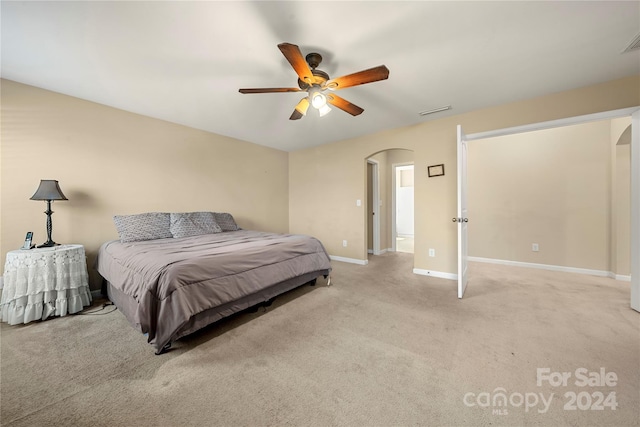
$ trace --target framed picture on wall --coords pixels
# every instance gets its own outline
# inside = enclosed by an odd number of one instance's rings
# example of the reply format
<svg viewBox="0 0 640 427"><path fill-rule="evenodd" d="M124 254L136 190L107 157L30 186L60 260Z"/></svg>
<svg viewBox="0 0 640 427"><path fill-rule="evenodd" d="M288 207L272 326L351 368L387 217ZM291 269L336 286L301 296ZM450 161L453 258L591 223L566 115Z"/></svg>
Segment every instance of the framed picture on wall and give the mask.
<svg viewBox="0 0 640 427"><path fill-rule="evenodd" d="M441 176L445 175L444 168L444 164L437 164L439 165L434 165L428 166L428 177L432 177Z"/></svg>

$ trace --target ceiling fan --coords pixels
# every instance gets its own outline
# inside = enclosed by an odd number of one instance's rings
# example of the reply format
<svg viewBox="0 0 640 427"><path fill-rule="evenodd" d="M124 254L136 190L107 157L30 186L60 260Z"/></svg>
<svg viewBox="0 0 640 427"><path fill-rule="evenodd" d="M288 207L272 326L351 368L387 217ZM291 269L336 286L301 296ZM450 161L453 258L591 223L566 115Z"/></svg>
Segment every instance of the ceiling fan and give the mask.
<svg viewBox="0 0 640 427"><path fill-rule="evenodd" d="M305 116L310 105L319 110L320 117L325 115L332 109L326 104L330 104L354 116L361 114L365 110L331 92L333 91L359 85L387 79L389 74L387 67L383 65L333 79L325 72L317 69L322 60L322 56L317 53L310 53L304 57L296 44L282 43L277 46L296 72L298 76L298 88L261 88L239 89L240 93L246 94L290 92L305 92L309 93L296 106L289 120L297 120Z"/></svg>

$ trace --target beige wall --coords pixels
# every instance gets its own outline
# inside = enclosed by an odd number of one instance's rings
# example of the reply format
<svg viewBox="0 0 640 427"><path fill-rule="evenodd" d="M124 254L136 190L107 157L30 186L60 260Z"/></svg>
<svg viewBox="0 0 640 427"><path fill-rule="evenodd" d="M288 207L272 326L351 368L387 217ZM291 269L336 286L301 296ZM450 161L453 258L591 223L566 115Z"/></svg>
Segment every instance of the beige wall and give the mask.
<svg viewBox="0 0 640 427"><path fill-rule="evenodd" d="M57 179L69 202L53 202L53 239L60 243L80 243L85 245L90 267L101 243L118 237L111 218L115 214L128 214L152 211L194 211L198 210L231 212L242 228L281 232L288 232L288 153L154 119L5 80L1 80L2 123L1 138L1 253L4 261L6 252L22 245L26 231L34 231L34 242L40 244L46 240L45 202L29 201L41 179ZM100 288L96 276L92 274L92 289Z"/></svg>
<svg viewBox="0 0 640 427"><path fill-rule="evenodd" d="M242 227L273 231L311 234L321 239L330 254L361 260L367 259L366 203L357 208L356 199L366 200L366 157L388 149L413 149L415 170L415 268L452 273L456 271L456 226L451 221L456 211L456 124L462 124L467 134L640 105L640 75L588 87L481 110L303 150L287 153L99 105L8 81L2 79L2 119L0 160L1 250L3 260L6 252L21 245L26 231L34 231L36 243L46 240L44 202L29 201L40 179L58 179L69 201L53 203L55 241L82 243L87 247L90 266L100 243L117 237L111 215L151 211L222 210L232 212ZM427 165L445 163L446 176L427 180ZM435 248L437 257L428 257L427 248ZM342 248L342 239L348 240L348 247Z"/></svg>
<svg viewBox="0 0 640 427"><path fill-rule="evenodd" d="M469 255L484 258L610 271L610 243L612 226L610 211L611 189L611 120L479 140L470 142L468 151ZM532 251L532 243L539 244L539 252Z"/></svg>
<svg viewBox="0 0 640 427"><path fill-rule="evenodd" d="M451 220L456 214L456 125L461 123L468 134L629 107L640 105L640 75L615 81L458 115L442 119L435 119L419 125L392 130L290 153L289 160L289 205L290 231L316 235L323 241L330 254L360 260L366 259L366 209L356 206L355 200L366 196L366 158L382 150L396 148L414 150L415 180L415 245L414 268L455 274L457 259L457 227ZM446 175L437 179L427 179L427 165L444 163ZM435 248L437 257L428 257L428 248ZM349 239L349 247L343 248L341 244L343 239Z"/></svg>
<svg viewBox="0 0 640 427"><path fill-rule="evenodd" d="M612 265L612 271L619 275L629 276L631 272L630 260L631 234L630 228L631 222L631 203L630 198L631 194L630 165L631 167L630 145L621 145L616 147L617 166L616 171L616 183L617 191L615 195L616 211L615 210L616 234L615 245L612 250L615 255L615 264Z"/></svg>
<svg viewBox="0 0 640 427"><path fill-rule="evenodd" d="M373 206L373 165L369 163L367 166L367 209L368 213L367 236L367 248L370 253L374 250L373 233L374 226L372 218L374 213Z"/></svg>
<svg viewBox="0 0 640 427"><path fill-rule="evenodd" d="M631 118L620 118L611 121L612 170L612 226L611 259L612 272L618 275L629 276L631 272L630 260L631 212Z"/></svg>

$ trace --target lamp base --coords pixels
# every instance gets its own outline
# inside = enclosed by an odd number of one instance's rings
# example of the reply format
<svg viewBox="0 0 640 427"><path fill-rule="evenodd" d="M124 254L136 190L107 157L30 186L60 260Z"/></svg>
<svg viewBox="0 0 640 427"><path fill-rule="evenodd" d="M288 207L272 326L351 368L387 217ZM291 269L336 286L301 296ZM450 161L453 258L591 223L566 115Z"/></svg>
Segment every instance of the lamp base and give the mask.
<svg viewBox="0 0 640 427"><path fill-rule="evenodd" d="M52 247L61 245L51 240L49 240L41 245L37 246L37 248Z"/></svg>

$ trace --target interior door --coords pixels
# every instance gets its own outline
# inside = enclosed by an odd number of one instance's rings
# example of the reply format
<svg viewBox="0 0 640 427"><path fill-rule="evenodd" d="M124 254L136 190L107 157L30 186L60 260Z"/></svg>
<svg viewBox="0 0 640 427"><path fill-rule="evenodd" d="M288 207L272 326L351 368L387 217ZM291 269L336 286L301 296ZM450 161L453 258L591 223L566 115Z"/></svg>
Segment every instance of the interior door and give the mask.
<svg viewBox="0 0 640 427"><path fill-rule="evenodd" d="M458 230L458 298L462 298L464 294L467 284L468 248L467 244L468 239L467 196L467 144L466 137L460 124L457 127L457 200L458 204L457 217L453 220L457 222Z"/></svg>

